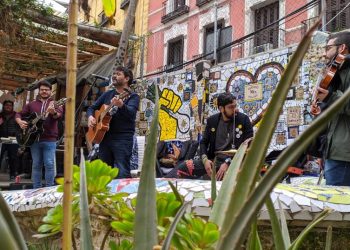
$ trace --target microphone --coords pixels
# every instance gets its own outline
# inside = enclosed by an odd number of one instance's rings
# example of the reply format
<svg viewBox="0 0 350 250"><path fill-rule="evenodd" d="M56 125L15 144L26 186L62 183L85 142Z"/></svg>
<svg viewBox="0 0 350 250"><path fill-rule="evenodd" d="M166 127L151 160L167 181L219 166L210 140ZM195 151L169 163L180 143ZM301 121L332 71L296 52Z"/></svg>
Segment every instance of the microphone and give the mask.
<svg viewBox="0 0 350 250"><path fill-rule="evenodd" d="M106 81L109 81L109 78L107 77L101 76L96 74L92 74L90 75L98 79Z"/></svg>

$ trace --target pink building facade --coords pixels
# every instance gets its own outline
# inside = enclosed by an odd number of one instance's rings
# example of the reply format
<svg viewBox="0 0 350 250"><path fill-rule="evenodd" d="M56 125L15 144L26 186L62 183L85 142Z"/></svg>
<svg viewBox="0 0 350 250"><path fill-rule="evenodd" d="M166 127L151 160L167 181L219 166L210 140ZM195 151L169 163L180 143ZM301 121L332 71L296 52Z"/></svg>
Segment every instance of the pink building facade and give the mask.
<svg viewBox="0 0 350 250"><path fill-rule="evenodd" d="M246 0L170 0L163 2L156 0L151 0L149 6L149 16L148 20L149 34L147 41L146 72L151 73L169 69L181 69L183 63L190 61L207 53L213 51L214 43L214 23L217 18L217 47L223 46L262 29L262 31L250 36L217 54L217 63L222 63L232 61L270 50L290 46L299 42L306 30L318 14L319 10L318 4L313 4L306 0L282 0L278 1ZM205 59L213 59L212 54ZM298 12L288 17L292 12ZM268 24L273 26L265 28ZM190 65L183 67L194 67Z"/></svg>

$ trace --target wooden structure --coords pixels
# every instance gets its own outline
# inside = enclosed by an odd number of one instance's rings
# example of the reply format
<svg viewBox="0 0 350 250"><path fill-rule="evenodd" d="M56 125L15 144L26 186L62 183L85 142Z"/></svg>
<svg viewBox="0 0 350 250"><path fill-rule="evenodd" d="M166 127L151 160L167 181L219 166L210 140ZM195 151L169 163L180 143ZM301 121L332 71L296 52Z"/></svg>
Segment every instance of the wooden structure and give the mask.
<svg viewBox="0 0 350 250"><path fill-rule="evenodd" d="M5 90L14 91L19 88L27 90L29 85L39 79L65 72L66 67L67 47L67 24L66 20L60 17L50 15L46 16L34 11L29 11L31 20L28 20L37 24L29 31L32 32L18 43L14 43L10 38L10 34L7 34L5 30L0 29L0 89ZM77 63L79 67L87 63L108 53L117 47L120 36L119 32L93 26L82 24L78 24L79 31Z"/></svg>

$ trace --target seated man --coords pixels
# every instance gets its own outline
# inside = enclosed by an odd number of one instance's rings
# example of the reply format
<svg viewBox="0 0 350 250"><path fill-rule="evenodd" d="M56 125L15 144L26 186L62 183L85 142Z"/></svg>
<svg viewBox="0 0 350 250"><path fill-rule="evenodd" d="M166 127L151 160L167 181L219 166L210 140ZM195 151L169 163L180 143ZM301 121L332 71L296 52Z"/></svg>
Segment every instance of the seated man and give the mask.
<svg viewBox="0 0 350 250"><path fill-rule="evenodd" d="M213 166L216 168L216 180L222 180L230 164L232 157L222 154L216 152L220 151L224 151L238 148L243 142L249 138L253 137L253 128L248 116L237 111L236 104L236 98L229 93L223 93L218 96L218 107L221 112L208 118L206 128L200 144L200 148L201 160L189 160L179 165L165 177L171 178L171 177L186 178L198 178L206 174L211 178Z"/></svg>
<svg viewBox="0 0 350 250"><path fill-rule="evenodd" d="M183 141L175 140L173 141L162 141L158 142L157 149L158 169L158 176L162 176L170 172L179 164L180 164L186 160L194 157L196 153L198 146L198 142L191 140ZM175 178L177 176L172 176Z"/></svg>

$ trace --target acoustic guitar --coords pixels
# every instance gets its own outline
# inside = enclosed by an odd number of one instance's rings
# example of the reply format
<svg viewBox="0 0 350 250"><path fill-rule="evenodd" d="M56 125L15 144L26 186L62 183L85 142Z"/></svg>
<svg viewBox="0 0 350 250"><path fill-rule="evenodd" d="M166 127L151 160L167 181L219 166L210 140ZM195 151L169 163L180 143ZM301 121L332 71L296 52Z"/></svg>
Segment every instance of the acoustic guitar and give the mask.
<svg viewBox="0 0 350 250"><path fill-rule="evenodd" d="M21 132L16 134L17 143L22 147L26 147L30 146L39 139L40 135L44 132L43 124L48 115L48 111L46 111L41 114L33 113L28 116L23 118L23 120L27 121L28 125L24 130L23 128ZM56 109L57 108L63 105L67 102L67 98L63 98L53 103Z"/></svg>
<svg viewBox="0 0 350 250"><path fill-rule="evenodd" d="M99 144L103 139L106 133L109 129L109 125L112 118L112 114L110 113L114 113L117 111L118 107L112 104L107 105L105 104L100 107L100 109L95 111L96 126L93 127L89 127L87 134L86 132L86 137L87 143L91 145L95 143ZM131 90L126 88L124 88L124 92L115 96L119 99L125 100L126 99L131 95Z"/></svg>

